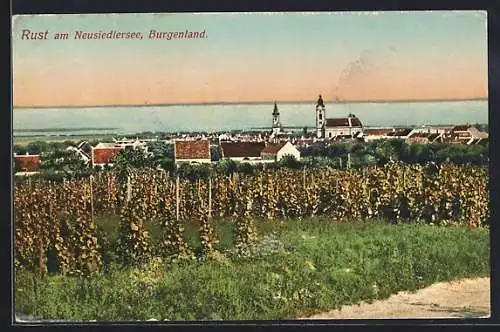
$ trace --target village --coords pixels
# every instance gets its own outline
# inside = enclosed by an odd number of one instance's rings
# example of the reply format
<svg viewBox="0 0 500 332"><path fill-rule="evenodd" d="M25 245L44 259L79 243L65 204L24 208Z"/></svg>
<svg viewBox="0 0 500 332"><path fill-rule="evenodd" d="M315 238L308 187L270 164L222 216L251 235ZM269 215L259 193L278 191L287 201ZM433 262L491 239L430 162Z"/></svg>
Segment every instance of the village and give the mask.
<svg viewBox="0 0 500 332"><path fill-rule="evenodd" d="M401 320L491 325L496 309L491 297L495 212L495 180L489 135L492 107L490 34L491 10L290 11L133 13L119 8L99 12L87 3L79 14L34 15L32 10L14 11L11 20L11 161L10 233L11 325L30 326L49 323L178 325L269 324L299 321L329 325L343 319L381 322Z"/></svg>
<svg viewBox="0 0 500 332"><path fill-rule="evenodd" d="M143 151L146 156L151 153L147 150L151 143L158 142L173 146L175 163L203 164L216 163L223 159L253 164L261 164L279 162L286 156L291 156L297 160L301 159L301 149L322 144L336 144L347 141L368 142L379 140L401 140L409 144L431 144L436 143L474 145L487 145L489 135L476 125L465 124L442 126L396 127L374 127L364 126L361 119L353 114L340 118L327 118L326 107L320 94L315 107L316 126L309 131L306 126L300 133L287 130L280 120L280 112L276 101L272 111L272 125L268 130L240 132L190 133L171 133L168 137L130 138L115 139L111 142L100 142L93 146L85 139L74 146L68 146L65 150L74 152L86 165L92 168L112 167L114 158L120 151L130 149ZM44 154L13 154L20 175L36 174L44 158ZM221 152L219 158L212 156L213 148Z"/></svg>

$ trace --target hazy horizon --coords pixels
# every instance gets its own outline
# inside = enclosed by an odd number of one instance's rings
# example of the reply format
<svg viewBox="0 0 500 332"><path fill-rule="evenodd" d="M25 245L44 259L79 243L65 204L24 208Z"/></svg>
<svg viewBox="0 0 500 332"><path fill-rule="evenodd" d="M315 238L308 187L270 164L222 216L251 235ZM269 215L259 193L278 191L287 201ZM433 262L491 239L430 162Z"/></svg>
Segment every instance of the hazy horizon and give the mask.
<svg viewBox="0 0 500 332"><path fill-rule="evenodd" d="M320 93L326 101L338 99L347 102L457 100L486 99L488 82L487 57L487 25L485 11L415 11L409 12L230 13L122 14L15 15L12 22L13 104L15 108L43 107L68 107L193 104L291 102L314 102ZM100 31L141 32L145 37L141 40L21 40L23 28L35 32L49 30L49 35L79 31L93 32ZM204 39L150 40L147 33L152 29L163 31L207 31Z"/></svg>
<svg viewBox="0 0 500 332"><path fill-rule="evenodd" d="M308 100L281 100L247 101L236 102L234 101L204 102L171 103L149 104L116 104L84 105L79 105L75 106L69 105L41 106L22 105L18 106L13 106L13 109L45 109L68 108L90 108L113 107L141 107L172 106L208 105L236 105L271 104L275 103L280 104L305 104L316 103L317 99L312 99ZM344 104L369 103L403 103L448 102L475 101L488 101L488 97L479 97L477 98L453 99L426 99L404 100L344 100L340 101L323 98L325 103Z"/></svg>
<svg viewBox="0 0 500 332"><path fill-rule="evenodd" d="M273 103L255 103L251 104L178 105L160 106L113 106L66 108L46 108L42 109L18 108L13 117L13 130L27 131L53 128L57 135L62 131L70 133L77 128L91 128L102 131L102 128L115 128L117 133L135 133L147 131L207 131L246 130L252 128L271 127L273 107ZM351 113L359 117L364 126L436 125L445 124L488 123L488 102L484 100L465 101L419 102L351 103L343 103L325 102L327 118L344 117ZM278 103L281 123L285 127L315 127L315 103Z"/></svg>

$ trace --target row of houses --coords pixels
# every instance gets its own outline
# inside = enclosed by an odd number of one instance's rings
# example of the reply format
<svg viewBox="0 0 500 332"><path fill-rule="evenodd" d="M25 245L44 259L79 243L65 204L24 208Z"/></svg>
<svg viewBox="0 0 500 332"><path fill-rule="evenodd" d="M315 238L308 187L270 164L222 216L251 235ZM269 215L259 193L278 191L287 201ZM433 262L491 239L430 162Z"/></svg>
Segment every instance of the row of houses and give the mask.
<svg viewBox="0 0 500 332"><path fill-rule="evenodd" d="M300 161L300 153L297 147L313 145L330 134L319 137L303 137L299 138L281 137L265 138L261 135L257 135L245 140L235 140L236 137L220 135L216 137L183 137L179 139L173 139L175 163L211 163L211 146L219 146L222 159L229 159L240 162L261 163L280 161L285 155L291 155ZM434 126L414 128L364 128L352 138L367 141L382 139L402 139L409 143L429 144L436 143L466 144L471 145L488 143L488 135L475 125L459 125L457 126ZM113 166L112 162L114 157L124 149L139 149L149 155L148 144L152 139L123 139L108 143L100 143L93 147L85 140L75 147L68 147L67 150L76 153L89 166L96 167ZM41 155L14 155L16 163L21 172L28 172L35 171L41 166ZM327 126L330 132L344 126L352 127L354 117L350 115L345 122L337 121L336 126Z"/></svg>
<svg viewBox="0 0 500 332"><path fill-rule="evenodd" d="M371 141L381 139L402 139L409 143L428 144L433 143L464 144L470 145L479 144L484 144L488 143L488 133L483 131L475 125L460 125L456 126L426 126L415 128L365 128L363 134L363 141Z"/></svg>
<svg viewBox="0 0 500 332"><path fill-rule="evenodd" d="M250 141L242 141L238 142L220 142L221 159L228 159L239 162L257 163L278 162L288 155L293 156L295 159L300 160L300 152L295 145L289 142L274 143ZM211 163L211 150L208 140L198 140L196 141L175 141L174 146L174 154L176 162L200 163Z"/></svg>
<svg viewBox="0 0 500 332"><path fill-rule="evenodd" d="M241 141L239 142L220 142L221 158L240 162L257 163L267 163L281 161L285 156L290 155L300 161L300 152L295 145L289 142L274 143L253 141ZM75 147L69 147L68 150L73 151L87 164L93 167L113 166L113 160L116 155L127 148L135 149L139 149L146 154L149 154L146 145L137 143L133 144L130 142L100 143L94 147L90 146L85 140ZM186 163L195 164L212 163L211 148L212 145L208 139L174 140L174 157L176 163ZM14 155L15 160L21 172L30 172L37 171L41 165L41 155Z"/></svg>

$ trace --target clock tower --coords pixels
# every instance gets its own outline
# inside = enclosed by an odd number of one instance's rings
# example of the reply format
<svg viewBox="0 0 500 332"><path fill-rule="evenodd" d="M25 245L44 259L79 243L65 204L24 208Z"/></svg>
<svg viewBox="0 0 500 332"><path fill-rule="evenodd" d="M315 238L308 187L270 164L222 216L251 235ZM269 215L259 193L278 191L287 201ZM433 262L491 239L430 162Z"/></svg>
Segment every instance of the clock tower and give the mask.
<svg viewBox="0 0 500 332"><path fill-rule="evenodd" d="M282 129L282 126L280 120L280 115L276 102L274 104L273 114L272 112L273 117L272 126L272 131L274 134L278 134L281 133Z"/></svg>
<svg viewBox="0 0 500 332"><path fill-rule="evenodd" d="M324 128L326 120L325 117L326 109L321 95L320 94L316 105L316 123L317 137L319 138L323 138L324 136Z"/></svg>

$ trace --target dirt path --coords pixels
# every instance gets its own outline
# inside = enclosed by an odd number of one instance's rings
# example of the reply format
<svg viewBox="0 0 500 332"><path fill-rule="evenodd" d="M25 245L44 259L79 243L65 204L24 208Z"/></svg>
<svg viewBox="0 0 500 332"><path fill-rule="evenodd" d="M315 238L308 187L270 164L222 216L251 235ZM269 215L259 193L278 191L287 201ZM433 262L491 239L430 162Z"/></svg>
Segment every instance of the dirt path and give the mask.
<svg viewBox="0 0 500 332"><path fill-rule="evenodd" d="M476 279L463 279L458 281L437 283L413 293L407 292L400 292L385 300L375 301L371 304L366 303L362 303L358 305L344 306L339 310L335 310L300 319L375 319L408 318L469 318L488 317L490 313L490 278L478 278Z"/></svg>

